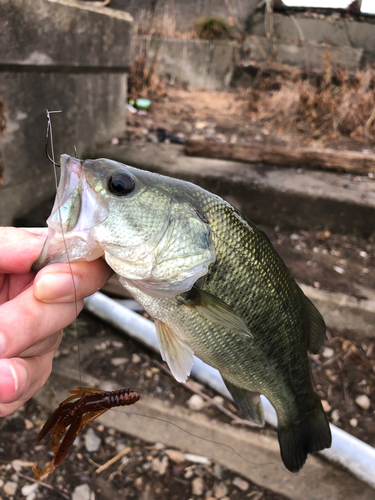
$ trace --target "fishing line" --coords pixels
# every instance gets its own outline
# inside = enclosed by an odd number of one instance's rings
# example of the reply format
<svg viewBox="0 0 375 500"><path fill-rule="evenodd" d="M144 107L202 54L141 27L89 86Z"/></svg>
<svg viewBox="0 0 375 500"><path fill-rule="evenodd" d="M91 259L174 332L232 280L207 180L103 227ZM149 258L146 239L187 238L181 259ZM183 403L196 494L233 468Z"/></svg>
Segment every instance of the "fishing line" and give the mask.
<svg viewBox="0 0 375 500"><path fill-rule="evenodd" d="M209 439L195 434L174 423L164 419L136 412L126 411L119 409L112 408L108 411L113 411L133 416L138 416L162 422L175 427L190 436L204 441L206 442L224 447L231 451L236 455L247 463L253 466L257 467L269 465L274 465L283 468L280 464L274 462L258 463L252 461L248 459L238 452L231 446L227 444L222 442Z"/></svg>
<svg viewBox="0 0 375 500"><path fill-rule="evenodd" d="M60 198L58 190L58 179L56 167L60 167L60 165L55 162L54 148L53 143L53 134L50 114L63 112L62 110L54 111L50 111L46 109L47 124L46 145L46 155L53 165L55 186L59 220L63 242L69 268L72 279L74 296L75 316L76 314L75 326L75 330L77 341L77 354L79 369L79 374L80 386L82 386L81 356L80 353L80 343L78 323L78 313L79 315L78 307L77 292L69 254L64 232L62 219ZM48 134L50 138L51 153L52 158L48 155Z"/></svg>

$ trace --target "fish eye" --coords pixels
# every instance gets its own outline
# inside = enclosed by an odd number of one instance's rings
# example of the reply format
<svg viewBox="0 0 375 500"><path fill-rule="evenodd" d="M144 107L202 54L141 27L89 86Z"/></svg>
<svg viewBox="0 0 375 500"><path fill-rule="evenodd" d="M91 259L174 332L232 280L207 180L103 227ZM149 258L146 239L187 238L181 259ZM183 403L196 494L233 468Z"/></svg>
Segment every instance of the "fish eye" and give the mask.
<svg viewBox="0 0 375 500"><path fill-rule="evenodd" d="M110 178L108 182L108 187L111 193L115 194L117 196L123 196L128 194L134 190L135 184L134 178L129 174L125 172L115 172Z"/></svg>

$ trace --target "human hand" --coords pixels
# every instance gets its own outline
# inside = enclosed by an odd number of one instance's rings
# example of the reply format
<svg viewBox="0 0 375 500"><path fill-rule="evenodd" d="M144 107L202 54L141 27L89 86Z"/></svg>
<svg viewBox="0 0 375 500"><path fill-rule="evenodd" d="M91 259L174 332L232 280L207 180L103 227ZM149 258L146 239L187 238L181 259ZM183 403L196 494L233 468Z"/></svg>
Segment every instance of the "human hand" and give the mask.
<svg viewBox="0 0 375 500"><path fill-rule="evenodd" d="M76 289L77 305L75 301L74 288L69 264L55 264L47 266L35 276L31 271L31 266L38 258L47 235L47 228L20 229L9 227L0 227L0 416L11 414L29 399L43 386L51 371L53 357L62 339L62 329L68 325L75 319L77 310L81 311L83 307L83 298L97 291L111 277L112 271L102 258L91 262L79 262L71 264Z"/></svg>

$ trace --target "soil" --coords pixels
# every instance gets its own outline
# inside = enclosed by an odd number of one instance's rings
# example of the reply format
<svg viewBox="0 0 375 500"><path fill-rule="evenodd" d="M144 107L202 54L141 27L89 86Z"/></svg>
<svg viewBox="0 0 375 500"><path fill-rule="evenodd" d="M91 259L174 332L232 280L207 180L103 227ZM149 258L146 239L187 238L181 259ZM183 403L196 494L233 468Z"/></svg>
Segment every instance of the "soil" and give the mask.
<svg viewBox="0 0 375 500"><path fill-rule="evenodd" d="M152 102L149 112L145 114L127 112L127 129L126 136L119 139L121 144L128 141L135 142L155 139L148 133L155 134L159 128L166 130L170 134L183 138L212 140L221 142L244 143L258 141L265 145L274 145L296 147L308 146L325 147L343 150L351 150L375 152L374 141L364 134L355 137L339 134L330 135L316 134L293 130L273 121L264 122L253 117L252 112L252 97L248 90L236 89L225 91L216 91L204 89L191 89L177 82L173 84L165 82L158 86L156 91L148 93Z"/></svg>

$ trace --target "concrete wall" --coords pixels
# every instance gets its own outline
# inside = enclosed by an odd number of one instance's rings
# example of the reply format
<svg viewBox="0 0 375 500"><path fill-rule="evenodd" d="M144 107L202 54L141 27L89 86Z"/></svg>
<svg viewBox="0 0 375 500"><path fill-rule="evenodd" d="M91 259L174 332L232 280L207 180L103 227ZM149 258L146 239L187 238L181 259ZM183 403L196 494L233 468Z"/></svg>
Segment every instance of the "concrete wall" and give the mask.
<svg viewBox="0 0 375 500"><path fill-rule="evenodd" d="M141 37L134 37L133 49L135 54L146 51L149 61L152 61L158 47L158 62L156 70L159 76L172 77L196 87L203 87L213 89L223 89L230 85L234 69L234 53L237 46L234 42L220 41L213 42L204 40L180 39L168 39Z"/></svg>
<svg viewBox="0 0 375 500"><path fill-rule="evenodd" d="M191 29L201 17L216 17L221 18L227 21L235 16L241 26L245 27L253 17L259 0L154 0L111 0L111 6L115 9L125 10L133 16L136 22L144 17L144 12L149 12L156 18L161 18L165 15L170 16L175 20L177 30L184 31ZM156 5L152 14L152 4ZM234 29L238 29L234 20ZM227 9L229 4L232 10Z"/></svg>
<svg viewBox="0 0 375 500"><path fill-rule="evenodd" d="M363 49L363 56L362 65L367 64L371 64L375 62L375 15L373 21L358 21L352 18L339 18L332 16L317 19L301 14L294 14L293 18L279 14L274 15L274 22L275 34L278 39L287 40L301 40L299 29L307 42L322 43L332 47L345 46L357 49Z"/></svg>
<svg viewBox="0 0 375 500"><path fill-rule="evenodd" d="M0 182L0 225L10 224L14 218L23 215L45 200L49 199L54 192L53 168L44 155L44 142L46 127L45 109L55 110L62 109L64 113L52 115L55 150L57 156L63 153L73 154L75 144L80 155L95 143L107 141L125 130L126 76L130 63L132 18L128 13L90 6L70 0L0 0L0 94L5 104L7 127L0 141L0 154L4 161Z"/></svg>

